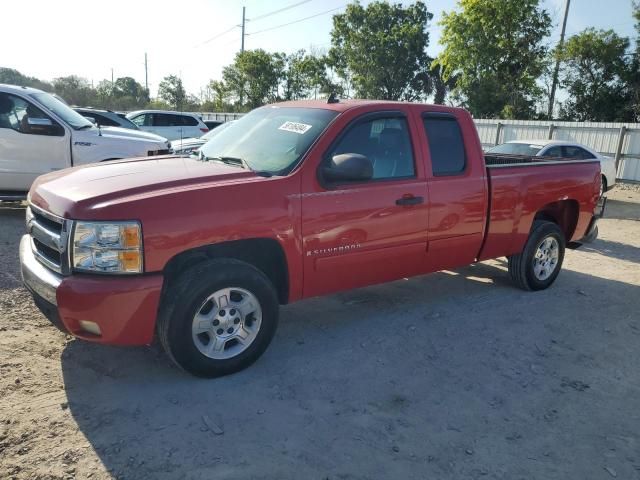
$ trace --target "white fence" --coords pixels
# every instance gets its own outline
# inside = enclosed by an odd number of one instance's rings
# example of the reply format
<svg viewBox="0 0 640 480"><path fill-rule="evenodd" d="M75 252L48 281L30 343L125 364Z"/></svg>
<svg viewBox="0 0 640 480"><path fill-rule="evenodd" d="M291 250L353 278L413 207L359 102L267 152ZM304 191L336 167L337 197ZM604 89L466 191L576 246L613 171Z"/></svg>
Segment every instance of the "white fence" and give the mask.
<svg viewBox="0 0 640 480"><path fill-rule="evenodd" d="M476 126L483 146L487 147L512 140L527 139L547 139L568 140L581 143L604 155L615 157L618 166L617 177L623 180L640 181L640 124L624 123L568 122L504 120L475 119Z"/></svg>
<svg viewBox="0 0 640 480"><path fill-rule="evenodd" d="M569 140L584 144L602 154L616 158L618 166L617 177L623 180L640 181L640 124L626 123L566 122L475 119L475 123L483 146L488 147L511 140L527 139L536 140L546 139ZM238 118L244 115L239 113L226 113L200 112L204 120L215 120L224 122Z"/></svg>

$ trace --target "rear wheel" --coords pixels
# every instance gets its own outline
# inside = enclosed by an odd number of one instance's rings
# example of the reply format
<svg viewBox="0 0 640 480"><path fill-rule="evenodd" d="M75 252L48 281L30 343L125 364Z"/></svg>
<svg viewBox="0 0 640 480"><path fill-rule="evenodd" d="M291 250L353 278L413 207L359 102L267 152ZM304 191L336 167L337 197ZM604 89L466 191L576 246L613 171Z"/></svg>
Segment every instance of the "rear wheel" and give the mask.
<svg viewBox="0 0 640 480"><path fill-rule="evenodd" d="M195 375L206 377L216 377L236 372L245 368L255 362L268 346L275 332L278 319L278 303L276 291L266 276L254 267L246 263L230 259L219 259L205 262L186 271L167 289L158 321L158 337L168 355L178 366Z"/></svg>
<svg viewBox="0 0 640 480"><path fill-rule="evenodd" d="M548 221L535 221L528 239L522 252L508 257L508 267L511 278L521 288L527 290L540 290L548 288L555 280L559 274L564 257L565 247L565 240L563 232L556 224Z"/></svg>

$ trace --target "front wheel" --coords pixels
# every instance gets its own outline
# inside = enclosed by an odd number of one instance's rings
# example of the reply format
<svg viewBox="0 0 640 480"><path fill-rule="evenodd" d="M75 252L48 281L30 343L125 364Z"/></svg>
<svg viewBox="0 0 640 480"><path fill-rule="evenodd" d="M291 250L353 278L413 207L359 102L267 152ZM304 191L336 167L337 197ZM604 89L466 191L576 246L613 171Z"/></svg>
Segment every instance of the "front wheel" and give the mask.
<svg viewBox="0 0 640 480"><path fill-rule="evenodd" d="M268 346L276 330L278 319L278 301L276 291L267 277L254 267L246 263L230 259L218 259L204 262L188 270L172 283L167 290L158 321L158 337L168 355L178 366L195 375L205 377L216 377L233 373L243 369L255 362Z"/></svg>
<svg viewBox="0 0 640 480"><path fill-rule="evenodd" d="M565 247L565 236L557 224L547 221L535 221L528 239L522 252L508 257L508 269L511 277L518 286L525 290L540 290L548 288L556 279L560 271L564 257Z"/></svg>

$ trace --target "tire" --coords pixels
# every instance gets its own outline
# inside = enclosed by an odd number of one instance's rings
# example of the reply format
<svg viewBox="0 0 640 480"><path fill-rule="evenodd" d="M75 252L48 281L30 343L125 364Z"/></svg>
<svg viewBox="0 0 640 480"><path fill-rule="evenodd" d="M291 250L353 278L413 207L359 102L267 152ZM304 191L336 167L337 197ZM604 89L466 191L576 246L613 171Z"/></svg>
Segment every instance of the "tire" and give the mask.
<svg viewBox="0 0 640 480"><path fill-rule="evenodd" d="M529 237L522 252L508 257L508 271L515 284L522 289L536 291L548 288L556 279L561 269L565 251L565 236L557 224L547 221L534 221ZM542 255L541 259L537 259L537 254Z"/></svg>
<svg viewBox="0 0 640 480"><path fill-rule="evenodd" d="M203 262L189 269L169 284L164 296L158 319L157 331L160 342L167 354L177 366L196 376L211 378L235 373L253 364L265 351L272 339L277 327L279 306L276 290L268 278L260 271L251 265L234 259L216 259Z"/></svg>

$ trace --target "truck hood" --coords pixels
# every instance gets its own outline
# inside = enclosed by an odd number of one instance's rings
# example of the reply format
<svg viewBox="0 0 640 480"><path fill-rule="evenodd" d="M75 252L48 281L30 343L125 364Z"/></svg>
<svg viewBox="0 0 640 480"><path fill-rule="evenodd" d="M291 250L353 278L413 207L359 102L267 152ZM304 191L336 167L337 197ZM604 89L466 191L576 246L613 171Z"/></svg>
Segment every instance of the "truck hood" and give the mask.
<svg viewBox="0 0 640 480"><path fill-rule="evenodd" d="M119 202L136 198L145 198L195 188L206 188L230 182L261 178L253 172L242 168L215 162L204 162L192 157L168 156L160 156L111 161L71 168L44 175L37 178L29 193L29 201L35 205L61 217L77 219L81 219L90 211L113 205Z"/></svg>
<svg viewBox="0 0 640 480"><path fill-rule="evenodd" d="M155 142L167 142L167 139L155 134L138 130L127 129L118 127L101 127L102 136L134 139L138 139ZM91 132L95 132L96 137L98 134L98 129L96 128L91 130Z"/></svg>

